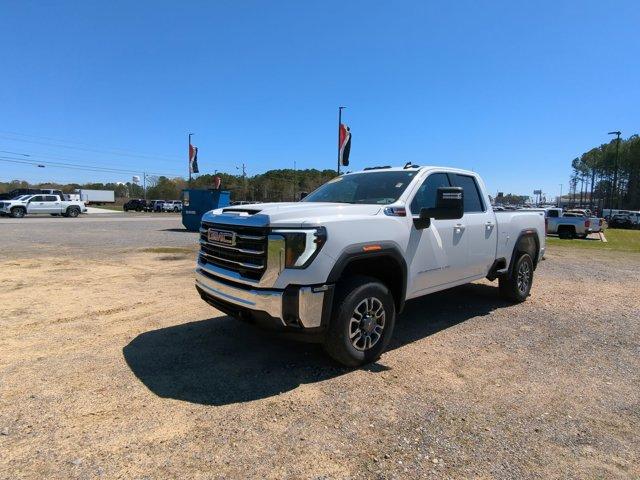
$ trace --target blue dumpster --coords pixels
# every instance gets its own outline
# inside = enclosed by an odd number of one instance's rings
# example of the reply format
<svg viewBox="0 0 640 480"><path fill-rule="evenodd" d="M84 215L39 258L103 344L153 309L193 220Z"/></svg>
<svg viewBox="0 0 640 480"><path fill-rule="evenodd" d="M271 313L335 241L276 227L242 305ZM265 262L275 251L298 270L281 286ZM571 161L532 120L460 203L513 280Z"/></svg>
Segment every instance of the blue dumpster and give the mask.
<svg viewBox="0 0 640 480"><path fill-rule="evenodd" d="M230 192L212 189L185 189L182 193L182 200L183 204L182 213L182 222L185 228L190 231L198 231L200 227L202 215L211 210L228 206L230 201Z"/></svg>

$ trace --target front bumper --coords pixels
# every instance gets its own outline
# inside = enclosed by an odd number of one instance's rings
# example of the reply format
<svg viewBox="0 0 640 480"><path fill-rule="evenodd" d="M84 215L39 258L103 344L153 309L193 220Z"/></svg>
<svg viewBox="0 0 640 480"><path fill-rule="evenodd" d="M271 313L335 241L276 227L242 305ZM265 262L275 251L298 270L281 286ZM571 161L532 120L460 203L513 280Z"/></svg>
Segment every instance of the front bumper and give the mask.
<svg viewBox="0 0 640 480"><path fill-rule="evenodd" d="M225 313L244 319L254 321L264 326L278 329L315 331L324 329L327 324L331 309L333 294L333 285L300 286L292 285L283 290L257 288L225 280L208 271L205 265L199 264L196 270L196 287L203 299Z"/></svg>

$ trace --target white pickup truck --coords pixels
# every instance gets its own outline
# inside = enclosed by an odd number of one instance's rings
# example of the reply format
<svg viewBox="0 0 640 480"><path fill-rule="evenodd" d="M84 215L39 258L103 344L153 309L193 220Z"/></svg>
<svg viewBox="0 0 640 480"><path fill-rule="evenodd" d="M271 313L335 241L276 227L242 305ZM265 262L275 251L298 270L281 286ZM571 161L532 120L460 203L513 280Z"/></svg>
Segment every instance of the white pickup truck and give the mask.
<svg viewBox="0 0 640 480"><path fill-rule="evenodd" d="M557 234L561 239L586 238L590 232L600 232L602 229L601 219L596 217L589 217L583 212L565 212L560 208L545 208L547 226L546 231L550 234Z"/></svg>
<svg viewBox="0 0 640 480"><path fill-rule="evenodd" d="M386 348L393 332L396 317L407 300L484 278L499 280L501 296L515 302L525 301L531 289L534 271L545 250L545 218L536 212L509 211L494 213L482 179L474 172L448 168L407 165L403 168L377 167L336 177L297 203L271 203L231 207L210 211L203 216L200 237L201 248L196 269L196 287L205 302L234 317L281 330L295 337L322 342L327 352L337 361L349 367L376 360Z"/></svg>
<svg viewBox="0 0 640 480"><path fill-rule="evenodd" d="M58 195L42 194L24 195L14 199L0 201L0 215L8 215L17 218L21 218L28 214L40 214L61 215L67 217L75 217L87 211L84 202L65 200Z"/></svg>

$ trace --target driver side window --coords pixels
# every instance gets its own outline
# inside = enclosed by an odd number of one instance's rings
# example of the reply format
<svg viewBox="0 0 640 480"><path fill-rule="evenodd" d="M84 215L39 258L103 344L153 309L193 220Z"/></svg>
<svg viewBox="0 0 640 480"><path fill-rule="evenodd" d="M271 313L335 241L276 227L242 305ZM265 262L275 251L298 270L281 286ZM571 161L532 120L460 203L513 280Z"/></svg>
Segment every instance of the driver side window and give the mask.
<svg viewBox="0 0 640 480"><path fill-rule="evenodd" d="M437 190L440 187L451 187L447 174L443 173L433 173L427 177L416 193L411 203L410 208L412 215L419 215L422 208L436 208Z"/></svg>

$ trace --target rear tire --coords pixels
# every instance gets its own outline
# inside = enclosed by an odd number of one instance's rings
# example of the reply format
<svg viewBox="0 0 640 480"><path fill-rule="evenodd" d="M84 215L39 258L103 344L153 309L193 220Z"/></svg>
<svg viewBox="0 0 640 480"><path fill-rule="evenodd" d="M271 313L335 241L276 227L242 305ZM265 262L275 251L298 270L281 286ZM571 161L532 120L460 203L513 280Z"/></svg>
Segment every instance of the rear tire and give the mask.
<svg viewBox="0 0 640 480"><path fill-rule="evenodd" d="M506 275L499 278L499 291L502 298L511 302L518 303L524 302L529 295L533 281L533 262L529 254L525 253L520 253L515 262L510 272Z"/></svg>
<svg viewBox="0 0 640 480"><path fill-rule="evenodd" d="M66 216L68 217L75 218L79 216L80 212L80 210L76 207L71 207L67 209Z"/></svg>
<svg viewBox="0 0 640 480"><path fill-rule="evenodd" d="M560 239L573 239L575 236L575 230L571 228L564 227L563 229L562 227L558 229L558 235Z"/></svg>
<svg viewBox="0 0 640 480"><path fill-rule="evenodd" d="M11 210L11 216L14 218L23 218L26 214L26 209L22 207L16 207Z"/></svg>
<svg viewBox="0 0 640 480"><path fill-rule="evenodd" d="M388 288L376 279L370 277L359 276L346 279L338 288L331 321L324 343L325 350L334 360L348 367L356 367L377 360L387 347L393 333L396 313L394 300Z"/></svg>

